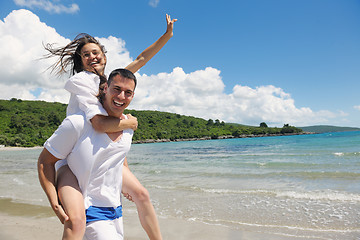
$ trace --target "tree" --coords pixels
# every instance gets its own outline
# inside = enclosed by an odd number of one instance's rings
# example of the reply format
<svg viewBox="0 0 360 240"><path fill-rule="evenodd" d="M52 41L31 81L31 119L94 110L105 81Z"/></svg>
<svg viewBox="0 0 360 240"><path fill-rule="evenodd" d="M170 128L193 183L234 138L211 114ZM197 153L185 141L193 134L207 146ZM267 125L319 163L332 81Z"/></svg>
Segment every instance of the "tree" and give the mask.
<svg viewBox="0 0 360 240"><path fill-rule="evenodd" d="M260 125L261 128L268 128L267 124L265 122L261 122Z"/></svg>
<svg viewBox="0 0 360 240"><path fill-rule="evenodd" d="M214 125L214 123L212 119L210 119L207 121L207 125L210 126Z"/></svg>
<svg viewBox="0 0 360 240"><path fill-rule="evenodd" d="M302 132L302 129L294 127L295 126L291 126L288 124L284 124L283 129L282 127L281 132L282 134L289 133L297 133Z"/></svg>

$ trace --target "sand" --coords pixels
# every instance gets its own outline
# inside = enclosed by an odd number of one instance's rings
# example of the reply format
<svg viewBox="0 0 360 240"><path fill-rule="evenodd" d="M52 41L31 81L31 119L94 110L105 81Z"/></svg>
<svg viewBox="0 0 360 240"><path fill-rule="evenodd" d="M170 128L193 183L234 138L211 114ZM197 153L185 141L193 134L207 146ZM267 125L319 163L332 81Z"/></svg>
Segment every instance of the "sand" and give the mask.
<svg viewBox="0 0 360 240"><path fill-rule="evenodd" d="M284 240L289 239L297 239L297 238L271 234L267 234L245 231L233 230L220 226L208 225L203 223L187 221L180 219L164 219L160 218L159 220L163 236L164 239L179 240L191 239L202 240L216 240L220 239L237 240L241 239L248 240L264 239L271 240L279 239ZM6 213L0 213L0 239L5 240L24 240L61 239L62 231L62 225L56 217L44 217L24 216L10 215ZM139 222L137 216L124 216L125 240L139 240L148 239Z"/></svg>
<svg viewBox="0 0 360 240"><path fill-rule="evenodd" d="M0 145L0 151L8 151L21 150L36 149L40 149L44 148L42 146L28 147L5 147L4 145Z"/></svg>
<svg viewBox="0 0 360 240"><path fill-rule="evenodd" d="M54 214L49 206L36 206L24 203L15 203L8 199L0 199L0 240L44 240L61 239L63 226ZM220 239L235 240L276 240L305 239L303 238L286 237L285 235L272 234L268 234L251 231L251 229L232 229L218 225L209 225L204 223L175 218L164 218L160 217L159 220L161 230L164 240L186 240L190 239L199 240L216 240ZM133 211L127 211L125 207L124 214L124 218L125 240L143 240L148 239L146 234L140 224L137 214ZM0 151L17 150L22 150L25 148L11 147L0 147ZM38 149L43 147L34 147Z"/></svg>

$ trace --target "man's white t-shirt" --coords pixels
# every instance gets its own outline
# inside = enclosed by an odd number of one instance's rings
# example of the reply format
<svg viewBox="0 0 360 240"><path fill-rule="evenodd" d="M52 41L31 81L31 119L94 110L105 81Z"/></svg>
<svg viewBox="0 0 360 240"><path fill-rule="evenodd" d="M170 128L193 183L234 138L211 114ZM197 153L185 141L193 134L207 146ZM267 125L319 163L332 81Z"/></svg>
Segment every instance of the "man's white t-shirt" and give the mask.
<svg viewBox="0 0 360 240"><path fill-rule="evenodd" d="M108 116L107 112L99 101L97 97L99 90L100 79L99 76L91 72L85 71L81 71L70 78L66 83L64 88L70 93L70 99L66 111L66 116L68 116L79 113L81 111L83 111L86 117L86 120L90 122L91 119L96 115L101 115ZM67 160L65 158L57 162L55 166L56 170L63 166L67 164Z"/></svg>
<svg viewBox="0 0 360 240"><path fill-rule="evenodd" d="M44 146L51 154L57 158L62 159L66 158L70 168L78 180L84 199L86 209L91 206L104 207L117 207L121 205L122 171L123 163L127 153L130 149L133 134L133 130L129 129L123 131L122 137L117 141L112 141L106 133L102 133L96 132L88 121L86 121L84 114L82 113L68 116L50 138L45 142Z"/></svg>

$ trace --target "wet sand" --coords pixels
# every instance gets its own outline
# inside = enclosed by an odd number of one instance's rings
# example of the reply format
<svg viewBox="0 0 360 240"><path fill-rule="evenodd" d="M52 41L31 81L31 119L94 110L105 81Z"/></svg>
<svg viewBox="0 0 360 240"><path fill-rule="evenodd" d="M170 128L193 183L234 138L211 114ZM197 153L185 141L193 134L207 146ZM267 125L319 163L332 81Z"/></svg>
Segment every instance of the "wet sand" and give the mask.
<svg viewBox="0 0 360 240"><path fill-rule="evenodd" d="M213 226L197 222L191 222L180 219L163 219L159 218L163 239L180 240L190 239L203 240L216 240L220 239L237 240L241 239L248 240L265 239L272 240L279 239L283 240L288 239L298 239L293 237L289 238L282 236L236 230L232 230L221 226ZM56 217L45 217L23 216L10 215L5 213L0 213L0 239L5 240L18 240L61 239L62 232L62 225ZM124 216L125 240L143 240L148 239L139 222L137 216Z"/></svg>
<svg viewBox="0 0 360 240"><path fill-rule="evenodd" d="M0 240L24 240L61 239L63 226L54 214L51 208L47 206L36 205L24 203L14 202L10 199L0 198ZM200 222L190 221L177 218L168 218L160 217L159 220L161 230L164 240L186 240L190 239L203 240L216 240L220 239L233 240L280 240L303 239L305 238L287 237L286 235L268 234L256 232L249 230L244 230L232 229L219 225L211 225ZM142 228L134 206L128 205L134 203L126 203L123 214L124 222L125 240L144 240L148 239L146 233Z"/></svg>
<svg viewBox="0 0 360 240"><path fill-rule="evenodd" d="M2 145L0 145L0 151L9 151L20 150L35 149L40 149L44 148L42 146L28 147L6 147Z"/></svg>

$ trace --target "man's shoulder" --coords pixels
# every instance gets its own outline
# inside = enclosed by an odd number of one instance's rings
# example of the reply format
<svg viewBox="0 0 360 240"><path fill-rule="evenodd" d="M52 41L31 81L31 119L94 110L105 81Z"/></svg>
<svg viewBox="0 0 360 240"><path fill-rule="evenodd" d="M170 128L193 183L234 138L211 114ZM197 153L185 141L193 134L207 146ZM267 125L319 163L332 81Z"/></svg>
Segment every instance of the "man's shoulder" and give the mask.
<svg viewBox="0 0 360 240"><path fill-rule="evenodd" d="M67 116L66 120L67 119L68 119L74 127L75 129L79 130L84 128L87 123L85 115L83 111L78 112L78 113Z"/></svg>

